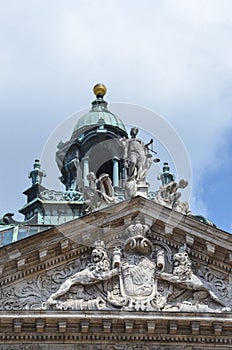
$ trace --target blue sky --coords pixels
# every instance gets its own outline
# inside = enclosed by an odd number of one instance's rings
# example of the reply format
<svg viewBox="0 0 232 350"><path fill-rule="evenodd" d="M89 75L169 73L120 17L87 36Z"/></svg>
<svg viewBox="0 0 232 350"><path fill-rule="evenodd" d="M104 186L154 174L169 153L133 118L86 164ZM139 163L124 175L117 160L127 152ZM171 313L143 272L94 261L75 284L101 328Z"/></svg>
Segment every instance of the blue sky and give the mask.
<svg viewBox="0 0 232 350"><path fill-rule="evenodd" d="M42 149L59 123L73 113L89 107L93 98L92 87L97 82L104 82L108 88L106 99L110 102L130 103L142 106L162 115L175 129L182 140L188 152L192 167L192 188L191 205L194 213L202 213L214 221L218 226L227 231L231 231L232 219L231 199L232 191L230 186L232 169L231 160L232 142L230 137L232 128L232 51L231 47L232 25L232 2L228 0L165 0L161 1L151 0L106 1L56 0L45 1L21 0L1 0L0 5L0 107L1 129L0 145L1 163L0 188L1 193L0 202L1 214L8 212L16 212L26 202L21 192L31 184L27 177L35 159L41 156ZM136 117L135 124L141 124L141 118Z"/></svg>

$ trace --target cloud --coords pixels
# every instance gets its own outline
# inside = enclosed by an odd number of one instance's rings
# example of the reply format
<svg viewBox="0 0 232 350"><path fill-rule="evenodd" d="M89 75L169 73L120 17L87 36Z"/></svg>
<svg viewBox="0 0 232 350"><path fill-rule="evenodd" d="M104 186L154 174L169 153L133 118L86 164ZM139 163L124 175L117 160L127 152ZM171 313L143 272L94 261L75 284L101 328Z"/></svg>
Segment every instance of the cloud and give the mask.
<svg viewBox="0 0 232 350"><path fill-rule="evenodd" d="M112 96L123 102L138 103L166 115L179 131L188 147L195 166L199 170L206 158L211 162L215 149L223 139L223 132L228 126L232 126L232 121L230 116L231 104L230 98L232 71L232 51L228 49L230 45L230 34L232 30L232 22L229 16L232 5L229 1L222 1L219 6L216 1L183 1L145 2L137 1L132 5L130 1L125 3L112 1L107 3L103 1L101 6L97 3L90 2L84 3L77 7L67 8L59 19L59 36L58 57L65 66L78 77L80 84L84 81L96 81L102 79L110 84L112 91ZM196 144L194 135L197 135L198 141Z"/></svg>
<svg viewBox="0 0 232 350"><path fill-rule="evenodd" d="M23 152L19 142L34 144L36 150L40 148L35 137L30 136L35 127L48 136L54 127L72 111L86 108L93 97L90 91L95 82L102 81L106 83L109 91L106 97L109 101L137 104L164 115L175 128L186 146L192 162L194 178L194 201L203 202L200 194L201 182L205 174L204 168L210 170L222 164L215 159L216 150L223 145L226 131L232 127L231 109L232 55L231 44L232 22L231 18L232 6L231 1L202 0L126 1L73 1L33 1L23 0L19 2L3 2L0 15L1 25L0 37L1 113L7 128L12 126L6 119L15 120L19 133L18 138L19 152ZM21 176L30 170L20 163ZM34 156L32 150L27 151L32 164ZM2 145L7 141L3 134Z"/></svg>

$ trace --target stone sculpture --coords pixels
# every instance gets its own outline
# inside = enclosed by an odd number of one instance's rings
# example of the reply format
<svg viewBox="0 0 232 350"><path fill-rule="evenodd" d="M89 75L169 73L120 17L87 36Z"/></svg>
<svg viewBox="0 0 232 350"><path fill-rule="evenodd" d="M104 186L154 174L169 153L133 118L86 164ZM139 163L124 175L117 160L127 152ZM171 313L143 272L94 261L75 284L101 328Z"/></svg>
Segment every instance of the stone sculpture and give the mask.
<svg viewBox="0 0 232 350"><path fill-rule="evenodd" d="M130 133L131 137L130 139L122 138L121 140L124 150L124 157L123 155L126 171L127 169L127 180L124 186L126 194L128 198L133 196L137 194L143 194L139 190L139 188L147 185L146 181L147 173L152 164L153 160L152 156L149 149L149 145L153 144L153 138L146 144L141 140L136 137L138 133L138 127L132 127ZM147 189L146 188L144 192L146 197L147 195ZM157 158L156 161L160 161Z"/></svg>
<svg viewBox="0 0 232 350"><path fill-rule="evenodd" d="M130 133L132 139L121 139L122 143L124 147L124 155L125 165L127 169L128 180L134 179L137 180L144 180L146 175L147 170L149 169L152 163L152 156L149 152L148 146L154 142L152 138L149 143L145 144L141 140L136 137L138 133L138 127L132 127Z"/></svg>
<svg viewBox="0 0 232 350"><path fill-rule="evenodd" d="M77 180L78 174L79 170L80 172L80 167L78 153L76 150L75 156L71 159L64 162L64 171L66 175L67 183L66 189L76 191L78 188Z"/></svg>
<svg viewBox="0 0 232 350"><path fill-rule="evenodd" d="M162 279L177 285L183 289L188 289L194 291L193 298L193 304L196 304L198 300L198 293L204 292L210 296L213 300L220 304L224 306L224 303L216 295L211 288L209 283L208 283L199 277L194 274L192 270L192 264L190 260L186 248L186 244L185 246L180 247L178 253L175 254L173 258L173 273L169 273L163 272L158 273L157 276Z"/></svg>
<svg viewBox="0 0 232 350"><path fill-rule="evenodd" d="M157 192L156 192L154 200L158 203L167 207L175 210L182 213L183 214L187 215L191 214L190 208L189 207L189 203L185 201L182 202L180 201L181 193L177 190L186 188L188 184L187 180L182 179L178 182L172 181L166 184L163 184Z"/></svg>
<svg viewBox="0 0 232 350"><path fill-rule="evenodd" d="M112 253L112 257L111 262L107 252L104 243L101 241L96 242L91 257L91 261L86 268L77 272L65 280L61 285L56 292L53 293L43 305L44 308L54 307L60 309L81 309L86 308L92 310L104 308L121 309L127 311L170 311L174 310L189 311L209 311L225 310L229 309L216 293L216 287L214 290L210 283L194 274L191 261L188 254L186 245L180 247L171 261L166 246L159 243L153 243L150 238L149 227L139 220L135 220L135 222L129 226L126 232L127 237L121 247L115 247ZM98 290L98 294L95 293L92 299L85 301L85 293L89 294L88 288L93 285L101 283L107 281L106 289L103 293ZM78 289L78 298L75 300L58 300L68 292L73 285L83 286Z"/></svg>
<svg viewBox="0 0 232 350"><path fill-rule="evenodd" d="M48 305L55 304L55 305L60 303L55 300L61 296L68 292L71 287L75 284L86 285L92 285L102 281L108 280L119 273L118 268L110 269L110 264L108 256L106 251L105 246L103 241L96 241L95 246L92 252L91 259L91 263L84 269L76 273L63 282L58 290L50 296L47 302Z"/></svg>
<svg viewBox="0 0 232 350"><path fill-rule="evenodd" d="M119 187L114 189L109 174L103 173L97 179L95 173L91 172L87 175L87 179L90 185L85 186L78 151L74 151L67 156L64 149L64 143L60 142L58 148L56 155L57 164L62 174L61 181L66 184L66 193L63 197L68 200L71 198L80 198L80 193L83 193L83 200L86 206L83 211L90 214L93 210L101 208L109 204L139 195L146 198L148 197L160 204L186 215L190 215L191 213L188 202L184 201L180 201L181 194L178 190L186 187L189 183L182 179L178 182L175 181L175 176L168 171L170 170L168 163L164 163L163 172L157 178L162 181L162 185L158 191L152 193L148 193L149 184L146 180L148 171L153 162L160 162L158 158L153 159L151 152L156 153L148 147L154 142L152 138L146 145L142 140L136 137L139 131L137 127L133 127L130 132L131 138L129 139L124 137L120 139L121 144L123 147L123 158L125 170L120 186L121 192L119 196L117 192Z"/></svg>
<svg viewBox="0 0 232 350"><path fill-rule="evenodd" d="M155 238L147 225L140 218L136 218L124 232L119 240L108 242L106 247L102 240L96 242L91 253L80 254L77 259L39 274L34 278L26 280L18 284L1 288L0 310L47 309L58 310L100 310L155 311L214 312L228 311L232 306L232 302L228 276L220 275L210 267L199 265L198 269L191 259L189 248L185 245L177 249Z"/></svg>
<svg viewBox="0 0 232 350"><path fill-rule="evenodd" d="M108 174L101 174L97 180L95 173L91 172L87 175L88 182L89 180L89 186L84 187L84 199L86 206L86 210L85 208L86 213L88 213L95 209L100 207L102 204L107 203L111 203L115 201L114 192L110 178Z"/></svg>
<svg viewBox="0 0 232 350"><path fill-rule="evenodd" d="M161 180L162 185L161 185L159 190L155 192L152 196L152 200L162 205L179 212L186 215L190 215L191 213L188 201L180 201L181 193L177 190L186 188L188 185L188 181L182 179L178 182L175 181L175 175L170 172L170 167L166 161L163 166L163 173L159 174L157 177L158 180Z"/></svg>

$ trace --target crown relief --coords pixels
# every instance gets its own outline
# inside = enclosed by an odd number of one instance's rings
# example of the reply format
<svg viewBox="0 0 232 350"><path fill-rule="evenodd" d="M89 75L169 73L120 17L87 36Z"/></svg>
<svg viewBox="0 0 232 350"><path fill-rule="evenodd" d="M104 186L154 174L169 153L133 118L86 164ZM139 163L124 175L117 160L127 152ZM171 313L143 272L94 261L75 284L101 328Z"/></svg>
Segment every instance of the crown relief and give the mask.
<svg viewBox="0 0 232 350"><path fill-rule="evenodd" d="M146 236L146 234L150 232L150 227L142 222L142 217L137 217L134 219L134 223L131 224L126 230L127 234L130 236L138 236L136 235Z"/></svg>

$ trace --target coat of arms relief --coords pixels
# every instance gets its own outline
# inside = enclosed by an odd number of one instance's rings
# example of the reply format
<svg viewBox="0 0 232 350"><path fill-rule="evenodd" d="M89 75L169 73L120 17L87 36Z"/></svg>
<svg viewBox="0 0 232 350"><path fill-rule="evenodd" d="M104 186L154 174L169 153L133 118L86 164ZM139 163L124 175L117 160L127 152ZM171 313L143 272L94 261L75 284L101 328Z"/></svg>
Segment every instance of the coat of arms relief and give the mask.
<svg viewBox="0 0 232 350"><path fill-rule="evenodd" d="M125 237L116 243L112 241L110 247L101 240L96 241L90 253L85 255L74 261L41 274L32 280L24 281L10 288L2 289L2 297L0 303L0 309L4 310L30 309L61 310L113 310L136 311L165 311L212 312L229 311L232 305L232 299L228 276L210 269L206 266L198 266L191 261L189 249L185 244L174 250L166 244L154 238L148 226L143 223L141 219L137 219L126 229Z"/></svg>
<svg viewBox="0 0 232 350"><path fill-rule="evenodd" d="M41 306L45 309L75 309L100 310L115 309L129 311L197 311L201 312L208 311L230 311L229 292L223 280L208 271L208 280L204 278L203 270L200 276L195 275L186 245L180 246L177 252L173 254L169 246L153 239L148 226L144 224L138 219L126 229L126 237L122 245L107 249L104 242L100 240L96 242L91 254L91 260L86 267L67 278L59 287ZM77 293L70 298L66 296L74 286Z"/></svg>

